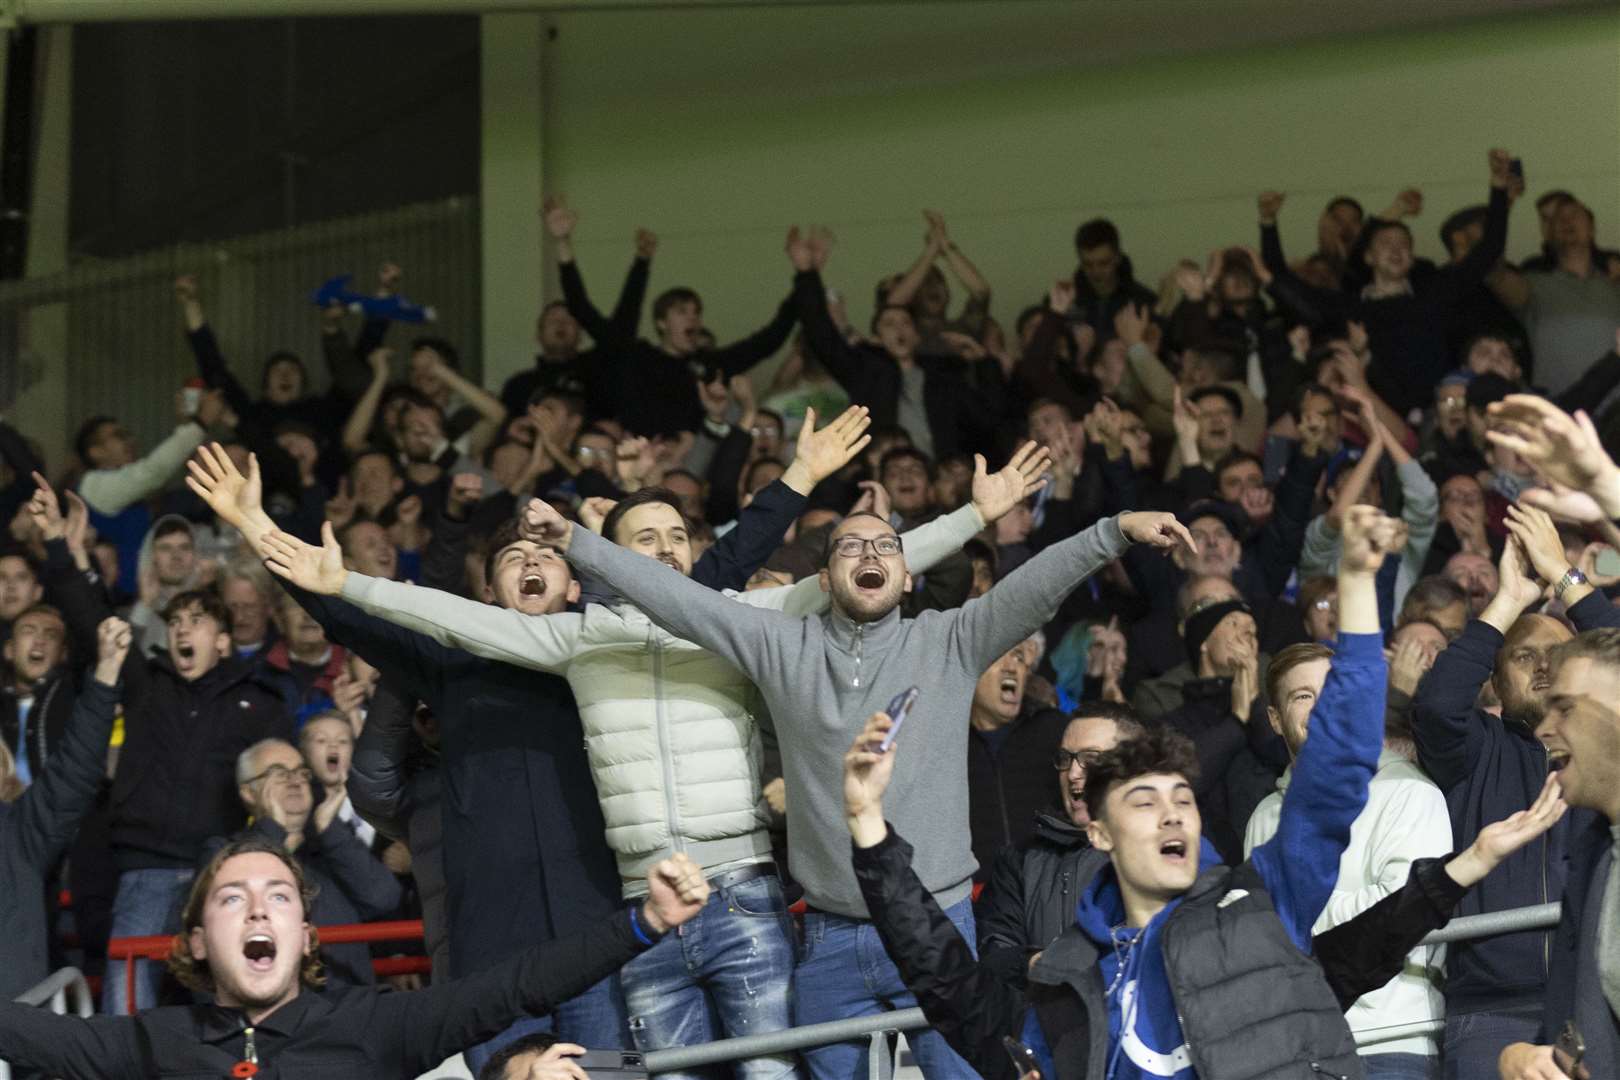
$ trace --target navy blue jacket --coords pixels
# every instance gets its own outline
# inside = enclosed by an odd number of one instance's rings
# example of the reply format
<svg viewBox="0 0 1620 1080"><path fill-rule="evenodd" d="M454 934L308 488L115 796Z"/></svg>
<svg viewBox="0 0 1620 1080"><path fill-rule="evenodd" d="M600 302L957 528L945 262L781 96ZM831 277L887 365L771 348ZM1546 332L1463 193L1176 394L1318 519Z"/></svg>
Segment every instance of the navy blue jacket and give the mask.
<svg viewBox="0 0 1620 1080"><path fill-rule="evenodd" d="M1620 1065L1620 1029L1602 991L1597 970L1599 916L1613 841L1609 820L1590 810L1575 810L1568 815L1568 874L1560 922L1553 936L1548 983L1540 1044L1552 1044L1568 1020L1574 1019L1586 1047L1585 1063L1593 1077L1613 1076Z"/></svg>
<svg viewBox="0 0 1620 1080"><path fill-rule="evenodd" d="M326 630L329 639L352 650L430 706L440 723L443 799L441 806L452 977L483 971L518 949L585 929L621 897L618 871L605 841L605 828L584 747L584 736L571 690L561 677L480 658L370 615L343 600L311 594L288 585L289 591ZM731 531L694 565L693 579L711 587L739 589L780 543L781 537L803 508L805 499L779 481L762 490Z"/></svg>
<svg viewBox="0 0 1620 1080"><path fill-rule="evenodd" d="M1490 715L1474 707L1479 692L1491 673L1504 636L1492 626L1475 619L1439 657L1419 687L1413 703L1414 734L1422 766L1446 795L1456 844L1466 848L1484 826L1527 808L1539 794L1547 774L1546 751L1525 724ZM1452 944L1448 951L1447 1007L1454 1013L1539 1004L1548 986L1552 933L1529 931ZM1514 853L1462 900L1457 913L1464 916L1559 901L1565 895L1570 819L1564 819L1539 840ZM1596 591L1572 607L1568 614L1579 631L1620 625L1620 612Z"/></svg>

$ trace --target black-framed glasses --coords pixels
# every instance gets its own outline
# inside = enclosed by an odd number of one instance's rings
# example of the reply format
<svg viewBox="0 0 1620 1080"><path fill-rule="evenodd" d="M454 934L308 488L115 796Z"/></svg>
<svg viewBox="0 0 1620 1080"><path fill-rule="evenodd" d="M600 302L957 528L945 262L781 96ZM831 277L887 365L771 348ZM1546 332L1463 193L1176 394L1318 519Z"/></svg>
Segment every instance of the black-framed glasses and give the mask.
<svg viewBox="0 0 1620 1080"><path fill-rule="evenodd" d="M313 781L313 771L308 767L303 765L293 770L278 764L269 767L260 773L243 782L250 785L262 780L266 780L279 783L294 779L299 780L307 784Z"/></svg>
<svg viewBox="0 0 1620 1080"><path fill-rule="evenodd" d="M875 554L881 557L888 557L900 554L903 546L899 536L888 535L870 539L856 536L846 536L835 541L834 549L841 558L860 558L869 544Z"/></svg>
<svg viewBox="0 0 1620 1080"><path fill-rule="evenodd" d="M1052 760L1053 767L1060 772L1067 772L1075 762L1079 762L1083 768L1088 768L1096 762L1100 756L1100 751L1093 750L1071 751L1060 749L1054 753Z"/></svg>

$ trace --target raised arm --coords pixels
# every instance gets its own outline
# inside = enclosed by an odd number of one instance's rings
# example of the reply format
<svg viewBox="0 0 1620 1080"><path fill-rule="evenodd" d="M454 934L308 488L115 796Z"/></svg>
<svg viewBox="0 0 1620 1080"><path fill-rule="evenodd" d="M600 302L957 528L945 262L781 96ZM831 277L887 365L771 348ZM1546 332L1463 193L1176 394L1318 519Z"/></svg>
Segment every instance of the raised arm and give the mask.
<svg viewBox="0 0 1620 1080"><path fill-rule="evenodd" d="M789 232L787 250L796 272L794 284L794 300L807 347L846 391L857 385L861 370L865 363L860 350L850 344L839 329L829 311L826 291L812 246L795 228Z"/></svg>
<svg viewBox="0 0 1620 1080"><path fill-rule="evenodd" d="M658 244L658 236L644 228L637 228L635 241L636 251L613 311L609 318L608 335L622 339L632 339L637 333L650 276L650 264Z"/></svg>
<svg viewBox="0 0 1620 1080"><path fill-rule="evenodd" d="M367 360L372 372L371 382L355 404L344 426L342 433L342 447L347 452L354 455L365 449L368 445L382 396L388 385L391 372L391 350L380 348L368 353Z"/></svg>
<svg viewBox="0 0 1620 1080"><path fill-rule="evenodd" d="M92 808L106 768L107 750L121 691L121 671L130 648L131 632L127 622L110 616L98 627L98 650L92 676L80 691L61 743L52 753L40 775L15 803L15 841L29 864L43 871L58 858L77 833L81 820Z"/></svg>
<svg viewBox="0 0 1620 1080"><path fill-rule="evenodd" d="M889 717L882 713L872 716L844 759L844 801L857 883L885 949L930 1022L980 1075L995 1080L1012 1075L1010 1060L1002 1048L1001 1038L1020 1035L1026 1010L1023 990L999 977L989 963L975 959L972 951L912 868L912 849L884 820L881 798L889 782L902 740L896 739L887 752L876 749L893 725Z"/></svg>
<svg viewBox="0 0 1620 1080"><path fill-rule="evenodd" d="M458 371L433 355L434 373L479 413L479 419L468 434L468 454L476 458L492 442L506 418L505 407L496 396L466 378Z"/></svg>
<svg viewBox="0 0 1620 1080"><path fill-rule="evenodd" d="M760 492L739 514L737 527L719 540L693 567L692 578L715 588L739 590L782 542L784 535L802 511L807 497L817 484L840 470L871 441L865 433L870 421L867 408L853 405L818 432L814 409L808 410L797 441L794 459L781 478Z"/></svg>
<svg viewBox="0 0 1620 1080"><path fill-rule="evenodd" d="M188 274L176 278L174 287L176 297L187 329L187 338L200 374L207 386L222 391L231 408L241 416L245 416L252 404L251 397L241 383L229 369L211 327L207 322L195 276Z"/></svg>
<svg viewBox="0 0 1620 1080"><path fill-rule="evenodd" d="M327 802L317 807L306 830L306 843L311 829L316 829L313 839L329 876L353 905L362 921L382 918L398 909L402 894L399 881L380 859L374 856L353 830L334 820L336 807L327 807L333 801L341 805L343 791L328 792Z"/></svg>
<svg viewBox="0 0 1620 1080"><path fill-rule="evenodd" d="M893 282L883 296L883 304L890 306L909 306L941 254L946 241L942 221L937 229L929 211L923 211L930 227L925 234L923 247L911 266Z"/></svg>
<svg viewBox="0 0 1620 1080"><path fill-rule="evenodd" d="M1350 842L1350 827L1363 808L1382 745L1387 665L1383 655L1375 586L1375 574L1398 537L1398 524L1372 507L1357 506L1345 516L1338 582L1340 613L1338 644L1323 689L1311 712L1310 735L1293 766L1293 780L1285 794L1278 833L1251 853L1251 861L1272 895L1279 916L1299 949L1309 952L1311 928L1331 894L1338 877L1341 855Z"/></svg>
<svg viewBox="0 0 1620 1080"><path fill-rule="evenodd" d="M279 530L266 536L262 547L268 567L279 576L312 593L342 598L370 615L424 635L443 645L528 668L554 672L565 669L577 646L582 617L577 614L532 615L466 599L447 592L380 579L348 571L343 567L341 551L329 523L323 526L323 546L317 549Z"/></svg>
<svg viewBox="0 0 1620 1080"><path fill-rule="evenodd" d="M412 735L413 700L389 673L384 673L366 712L365 723L356 741L346 788L355 811L380 832L394 840L406 840L408 819L412 809L404 766Z"/></svg>
<svg viewBox="0 0 1620 1080"><path fill-rule="evenodd" d="M47 1009L8 1001L0 1001L0 1045L9 1064L50 1076L72 1077L76 1080L110 1080L145 1075L150 1048L147 1036L140 1030L134 1017L95 1016L87 1018L54 1013Z"/></svg>
<svg viewBox="0 0 1620 1080"><path fill-rule="evenodd" d="M622 325L617 318L611 321L601 313L586 293L582 279L578 273L571 237L578 223L578 213L566 205L566 198L561 195L545 199L542 208L542 219L549 236L564 282L565 308L597 344L634 334L635 320L631 322L628 334L619 334ZM638 257L630 272L633 278L638 264L643 268L640 290L645 291L645 261ZM639 318L640 296L636 300L635 311ZM621 295L620 306L625 302Z"/></svg>
<svg viewBox="0 0 1620 1080"><path fill-rule="evenodd" d="M1482 687L1490 677L1506 631L1527 607L1540 601L1541 588L1527 570L1524 553L1517 540L1509 539L1499 562L1499 590L1476 619L1469 623L1461 635L1439 654L1427 677L1420 683L1413 702L1413 733L1422 766L1446 793L1461 783L1475 767L1484 736L1475 715L1475 702Z"/></svg>
<svg viewBox="0 0 1620 1080"><path fill-rule="evenodd" d="M145 457L117 469L94 469L86 473L79 483L78 491L91 508L105 515L115 515L129 506L161 491L205 437L207 421L200 410L197 418L183 418L174 431ZM205 394L204 404L217 417L222 403L212 405Z"/></svg>
<svg viewBox="0 0 1620 1080"><path fill-rule="evenodd" d="M1166 552L1179 544L1194 550L1194 543L1184 527L1169 513L1135 512L1101 520L1078 535L1046 548L997 584L994 589L953 612L955 647L968 670L984 670L994 659L1050 621L1066 597L1087 578L1135 544L1147 544Z"/></svg>
<svg viewBox="0 0 1620 1080"><path fill-rule="evenodd" d="M1314 952L1341 1005L1347 1010L1354 1000L1385 985L1406 967L1408 954L1429 933L1443 926L1468 890L1514 852L1547 832L1566 812L1555 774L1550 776L1533 806L1482 828L1469 848L1447 858L1421 858L1414 861L1404 884L1352 918L1312 938Z"/></svg>

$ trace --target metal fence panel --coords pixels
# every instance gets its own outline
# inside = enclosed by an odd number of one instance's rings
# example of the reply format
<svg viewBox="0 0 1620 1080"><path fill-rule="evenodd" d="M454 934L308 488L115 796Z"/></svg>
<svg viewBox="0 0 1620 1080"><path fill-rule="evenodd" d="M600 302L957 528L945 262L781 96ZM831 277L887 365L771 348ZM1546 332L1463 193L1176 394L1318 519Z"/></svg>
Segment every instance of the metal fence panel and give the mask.
<svg viewBox="0 0 1620 1080"><path fill-rule="evenodd" d="M339 273L353 273L357 290L371 291L378 263L391 258L405 269L404 293L437 309L439 323L396 327L389 342L403 349L415 331L445 337L458 346L469 374L478 375L480 350L479 222L476 199L470 196L200 245L179 245L124 258L82 261L54 276L0 283L0 323L15 331L0 336L0 365L15 371L65 364L68 414L72 422L99 413L115 414L150 448L174 427L174 393L195 372L172 291L172 280L181 273L196 273L207 313L231 368L251 391L256 391L267 356L285 348L306 360L317 388L327 385L319 347L319 314L309 297L321 282ZM28 356L29 313L55 303L67 304L68 337L65 357Z"/></svg>

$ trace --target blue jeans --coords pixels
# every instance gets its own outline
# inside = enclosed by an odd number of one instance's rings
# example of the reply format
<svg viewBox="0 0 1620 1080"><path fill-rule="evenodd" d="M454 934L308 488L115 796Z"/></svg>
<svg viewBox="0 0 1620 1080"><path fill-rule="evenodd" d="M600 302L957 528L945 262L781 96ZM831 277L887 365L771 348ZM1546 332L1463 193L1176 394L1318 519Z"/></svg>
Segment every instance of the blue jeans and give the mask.
<svg viewBox="0 0 1620 1080"><path fill-rule="evenodd" d="M805 914L803 955L795 978L796 1024L801 1026L913 1007L917 1004L885 950L872 923L815 911ZM946 1044L945 1038L932 1030L907 1033L907 1040L927 1080L976 1080L978 1074ZM813 1080L865 1080L868 1066L865 1040L807 1049L806 1058ZM961 900L945 912L976 956L976 934L971 899Z"/></svg>
<svg viewBox="0 0 1620 1080"><path fill-rule="evenodd" d="M795 955L791 923L778 878L771 874L713 890L702 912L622 968L620 977L628 1009L630 1034L636 1048L643 1051L708 1042L717 1039L785 1030L792 1026L792 985ZM801 1075L792 1054L739 1060L712 1075L734 1075L741 1080L778 1080ZM710 1073L660 1073L661 1080L682 1080Z"/></svg>
<svg viewBox="0 0 1620 1080"><path fill-rule="evenodd" d="M1502 1050L1512 1042L1535 1042L1540 1029L1540 1010L1509 1011L1448 1014L1443 1047L1443 1075L1446 1080L1474 1080L1478 1077L1493 1077L1498 1075L1497 1060Z"/></svg>
<svg viewBox="0 0 1620 1080"><path fill-rule="evenodd" d="M113 938L169 933L179 930L179 917L195 871L191 869L150 868L124 871L120 874L113 904L110 933ZM102 994L102 1012L117 1015L154 1007L158 1002L164 970L161 963L144 960L136 961L135 987L136 993L135 1009L130 1008L126 987L125 960L108 961Z"/></svg>
<svg viewBox="0 0 1620 1080"><path fill-rule="evenodd" d="M542 1031L555 1032L561 1041L575 1043L590 1049L623 1049L628 1047L626 1010L618 975L603 980L585 992L560 1004L552 1013L542 1017L524 1017L492 1039L465 1051L464 1056L469 1071L476 1077L490 1057L504 1047L526 1035Z"/></svg>
<svg viewBox="0 0 1620 1080"><path fill-rule="evenodd" d="M1438 1060L1426 1055L1410 1053L1386 1053L1362 1056L1361 1061L1366 1071L1366 1080L1434 1080L1437 1070Z"/></svg>

